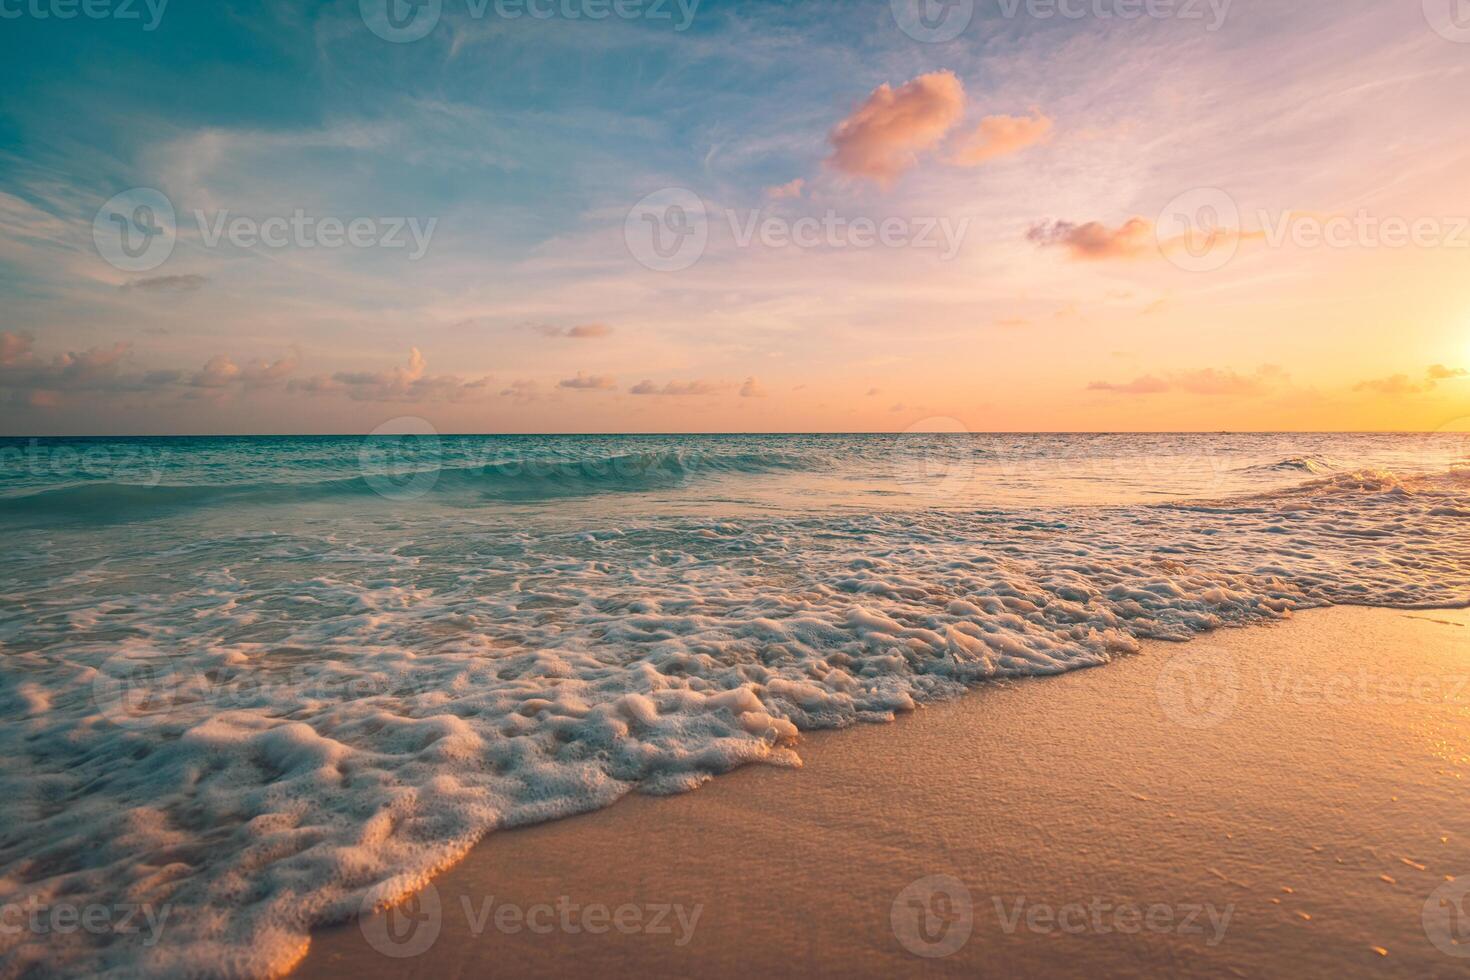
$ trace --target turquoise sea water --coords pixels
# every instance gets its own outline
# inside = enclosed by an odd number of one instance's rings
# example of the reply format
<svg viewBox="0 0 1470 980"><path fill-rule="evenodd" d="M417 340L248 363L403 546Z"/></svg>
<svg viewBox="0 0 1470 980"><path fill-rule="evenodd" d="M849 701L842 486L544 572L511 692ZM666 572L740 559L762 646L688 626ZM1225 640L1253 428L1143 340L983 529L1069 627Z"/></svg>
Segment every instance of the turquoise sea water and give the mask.
<svg viewBox="0 0 1470 980"><path fill-rule="evenodd" d="M132 903L169 911L163 933L0 934L0 975L41 963L75 972L256 974L280 969L298 955L310 927L408 891L486 832L601 807L629 791L678 792L748 761L791 761L798 730L872 721L989 681L1103 665L1150 637L1182 641L1223 626L1249 626L1330 602L1423 607L1470 604L1470 446L1457 435L955 435L467 437L439 436L0 440L0 711L0 905Z"/></svg>
<svg viewBox="0 0 1470 980"><path fill-rule="evenodd" d="M722 506L758 505L771 510L929 506L955 507L1144 502L1161 497L1224 495L1289 485L1296 478L1355 468L1383 469L1403 474L1441 472L1467 454L1465 434L1387 435L996 435L958 433L893 435L485 436L425 435L0 439L0 518L26 513L118 522L210 505L287 504L373 496L481 508L510 503L557 502L615 493L649 494L638 508L651 513L714 493Z"/></svg>

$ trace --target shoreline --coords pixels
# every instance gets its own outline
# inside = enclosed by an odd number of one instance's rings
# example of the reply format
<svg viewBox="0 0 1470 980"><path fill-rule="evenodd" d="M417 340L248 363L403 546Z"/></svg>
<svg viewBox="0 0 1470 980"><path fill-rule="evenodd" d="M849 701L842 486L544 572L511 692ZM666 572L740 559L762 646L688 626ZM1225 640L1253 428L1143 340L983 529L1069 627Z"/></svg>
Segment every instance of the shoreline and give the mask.
<svg viewBox="0 0 1470 980"><path fill-rule="evenodd" d="M803 735L801 770L748 765L687 794L665 798L635 794L594 813L490 834L414 899L365 919L317 930L293 977L498 972L516 976L558 976L572 964L605 972L733 976L755 970L824 975L999 971L1069 976L1127 973L1288 975L1305 970L1420 976L1462 975L1470 961L1470 926L1452 919L1470 886L1470 815L1462 805L1470 751L1470 612L1335 607L1308 611L1280 624L1217 632L1180 646L1154 641L1103 669L989 685L883 724Z"/></svg>

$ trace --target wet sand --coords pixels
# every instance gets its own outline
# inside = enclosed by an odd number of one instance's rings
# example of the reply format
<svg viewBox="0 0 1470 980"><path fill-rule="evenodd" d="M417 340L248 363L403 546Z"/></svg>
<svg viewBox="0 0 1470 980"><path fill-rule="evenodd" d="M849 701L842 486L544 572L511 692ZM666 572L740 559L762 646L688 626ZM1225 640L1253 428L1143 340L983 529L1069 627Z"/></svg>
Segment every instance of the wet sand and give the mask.
<svg viewBox="0 0 1470 980"><path fill-rule="evenodd" d="M1184 646L1149 643L1142 654L1096 670L987 688L882 725L807 736L800 749L805 768L748 767L681 797L632 796L597 814L491 835L419 897L394 910L319 932L295 976L813 976L918 974L1063 976L1467 976L1470 968L1470 613L1341 608L1309 612L1277 626L1225 631Z"/></svg>

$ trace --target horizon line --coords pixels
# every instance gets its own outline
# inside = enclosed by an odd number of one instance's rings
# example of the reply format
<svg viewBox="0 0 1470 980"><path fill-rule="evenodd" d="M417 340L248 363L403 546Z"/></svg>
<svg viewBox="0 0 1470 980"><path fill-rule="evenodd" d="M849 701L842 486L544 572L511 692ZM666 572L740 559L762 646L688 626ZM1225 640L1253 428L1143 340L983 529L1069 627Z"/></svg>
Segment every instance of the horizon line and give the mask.
<svg viewBox="0 0 1470 980"><path fill-rule="evenodd" d="M931 435L973 436L990 435L1037 436L1148 436L1335 435L1464 435L1460 430L1346 429L1230 429L1168 430L1016 430L797 430L764 431L748 430L674 432L670 431L492 432L379 433L375 432L263 432L241 433L216 432L174 433L98 433L0 434L0 440L85 439L310 438L363 438L376 435L403 437L563 437L708 437L805 436L908 436Z"/></svg>

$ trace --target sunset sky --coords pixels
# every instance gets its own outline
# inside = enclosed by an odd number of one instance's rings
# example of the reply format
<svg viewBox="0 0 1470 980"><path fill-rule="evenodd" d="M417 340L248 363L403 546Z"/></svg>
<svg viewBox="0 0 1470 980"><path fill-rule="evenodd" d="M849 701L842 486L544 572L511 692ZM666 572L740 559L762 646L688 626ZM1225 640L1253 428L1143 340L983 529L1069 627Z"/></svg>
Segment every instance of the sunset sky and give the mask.
<svg viewBox="0 0 1470 980"><path fill-rule="evenodd" d="M170 2L157 18L138 0L139 19L40 18L16 0L0 24L0 433L364 432L401 415L459 432L1294 429L1464 428L1470 409L1470 34L1436 19L1436 0L1217 0L1189 18L1046 17L986 0L954 40L916 41L889 4L667 3L666 16L513 18L451 0L424 38L396 44L374 34L358 3ZM156 189L174 212L174 249L153 268L120 268L107 257L108 200L138 188ZM297 213L379 232L402 224L405 246L233 243L213 233L232 219L283 224ZM693 219L707 241L666 268L638 236ZM1180 209L1222 227L1213 240L1177 222ZM670 219L662 204L694 200L705 215ZM890 228L887 242L866 241L852 222ZM1330 245L1310 240L1324 224L1344 234Z"/></svg>

